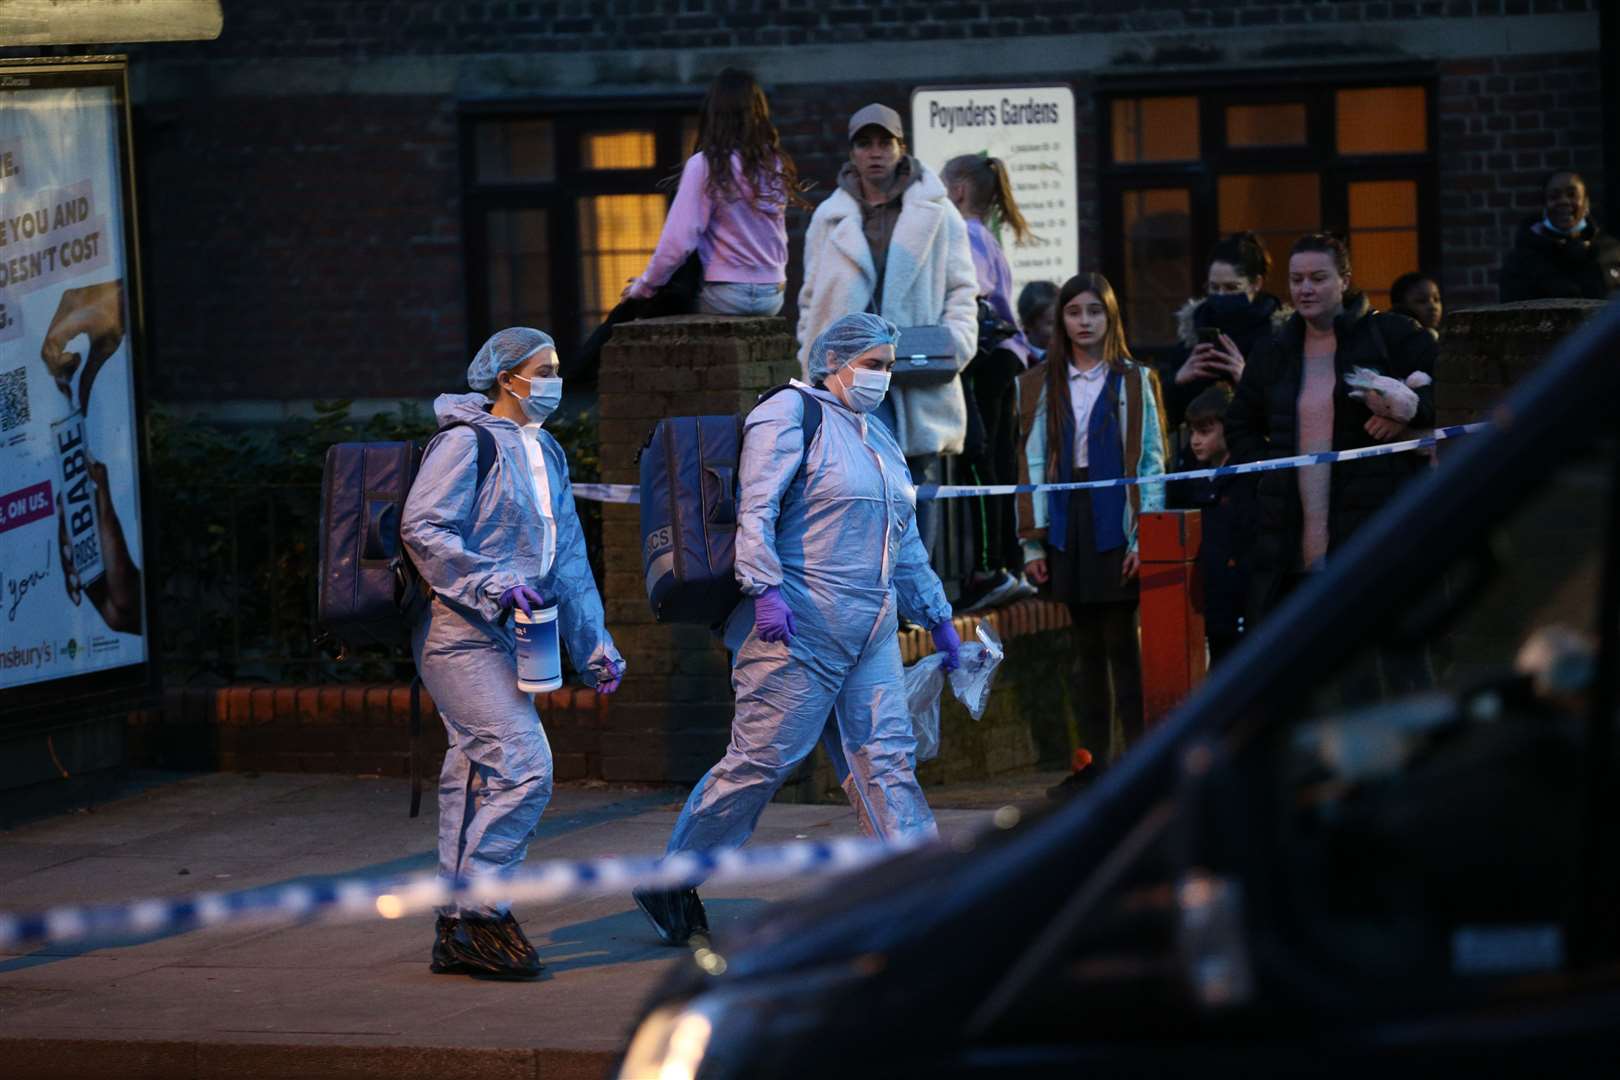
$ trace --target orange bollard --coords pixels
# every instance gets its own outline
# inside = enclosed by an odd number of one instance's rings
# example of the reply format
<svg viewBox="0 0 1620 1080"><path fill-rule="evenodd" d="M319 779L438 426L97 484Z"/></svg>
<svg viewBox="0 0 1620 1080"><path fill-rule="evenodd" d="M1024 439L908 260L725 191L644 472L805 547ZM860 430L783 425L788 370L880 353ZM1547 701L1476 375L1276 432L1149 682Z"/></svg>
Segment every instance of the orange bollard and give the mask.
<svg viewBox="0 0 1620 1080"><path fill-rule="evenodd" d="M1202 600L1195 565L1201 542L1201 522L1199 510L1148 512L1139 517L1141 643L1144 716L1151 726L1182 701L1206 674L1206 651Z"/></svg>

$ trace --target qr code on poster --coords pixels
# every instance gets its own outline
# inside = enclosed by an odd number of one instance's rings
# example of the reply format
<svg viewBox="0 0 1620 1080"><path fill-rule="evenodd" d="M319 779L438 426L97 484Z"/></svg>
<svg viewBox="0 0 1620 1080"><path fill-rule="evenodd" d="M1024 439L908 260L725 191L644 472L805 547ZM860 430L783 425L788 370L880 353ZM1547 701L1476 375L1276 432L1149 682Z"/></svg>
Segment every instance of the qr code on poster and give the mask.
<svg viewBox="0 0 1620 1080"><path fill-rule="evenodd" d="M0 432L8 432L29 422L30 412L27 390L26 368L20 367L12 371L0 373Z"/></svg>

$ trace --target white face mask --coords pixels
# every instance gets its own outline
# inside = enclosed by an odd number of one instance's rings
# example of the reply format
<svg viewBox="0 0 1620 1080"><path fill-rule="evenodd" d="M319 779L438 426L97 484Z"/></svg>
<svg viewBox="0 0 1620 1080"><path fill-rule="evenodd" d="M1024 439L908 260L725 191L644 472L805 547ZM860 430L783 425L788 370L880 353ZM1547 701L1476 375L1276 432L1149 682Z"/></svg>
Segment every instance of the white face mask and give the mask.
<svg viewBox="0 0 1620 1080"><path fill-rule="evenodd" d="M890 385L891 377L890 372L856 367L852 369L851 382L845 384L845 395L851 408L858 412L869 413L878 407L886 395Z"/></svg>
<svg viewBox="0 0 1620 1080"><path fill-rule="evenodd" d="M530 421L542 424L558 407L562 397L563 379L559 377L550 377L531 379L515 375L514 379L520 379L529 385L528 396L519 399L525 414Z"/></svg>

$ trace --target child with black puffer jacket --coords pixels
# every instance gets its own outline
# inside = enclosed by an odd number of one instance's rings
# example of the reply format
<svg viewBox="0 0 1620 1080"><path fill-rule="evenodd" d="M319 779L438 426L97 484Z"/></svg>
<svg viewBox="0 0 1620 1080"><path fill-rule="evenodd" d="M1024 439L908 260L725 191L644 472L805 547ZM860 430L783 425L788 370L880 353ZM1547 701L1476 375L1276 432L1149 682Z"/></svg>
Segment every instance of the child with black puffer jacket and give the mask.
<svg viewBox="0 0 1620 1080"><path fill-rule="evenodd" d="M1197 564L1202 596L1205 631L1211 667L1233 650L1243 636L1250 583L1250 558L1258 521L1254 474L1174 481L1169 487L1166 503L1173 509L1201 511L1201 543ZM1219 468L1231 462L1225 438L1225 418L1232 392L1222 383L1204 390L1186 406L1185 421L1190 432L1188 461L1182 466L1189 469Z"/></svg>

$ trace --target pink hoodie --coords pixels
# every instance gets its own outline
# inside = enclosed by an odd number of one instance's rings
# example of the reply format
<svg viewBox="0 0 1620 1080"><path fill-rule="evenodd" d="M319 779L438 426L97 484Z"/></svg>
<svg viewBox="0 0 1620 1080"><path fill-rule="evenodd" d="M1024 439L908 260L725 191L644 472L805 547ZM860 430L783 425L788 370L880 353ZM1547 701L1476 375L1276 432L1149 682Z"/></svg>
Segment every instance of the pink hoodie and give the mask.
<svg viewBox="0 0 1620 1080"><path fill-rule="evenodd" d="M657 246L644 272L631 284L629 296L645 299L668 280L695 249L700 256L706 282L766 284L784 283L787 252L785 221L786 199L778 192L759 198L757 206L748 196L753 190L743 174L740 155L732 154L733 190L740 195L716 204L708 189L709 166L703 153L696 153L687 162Z"/></svg>

